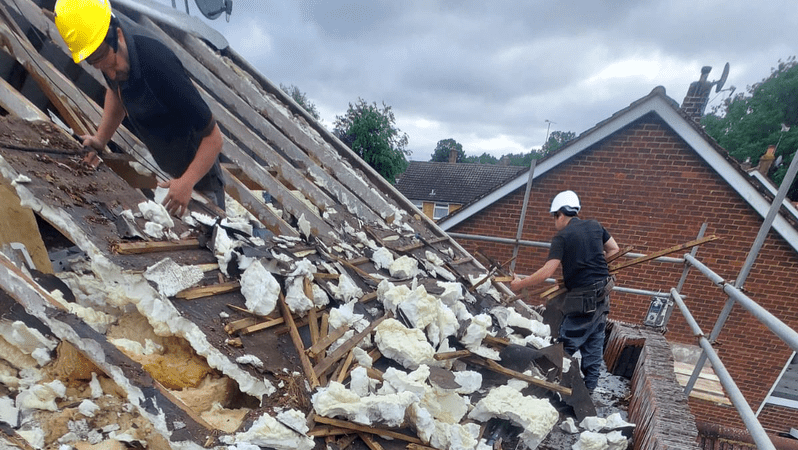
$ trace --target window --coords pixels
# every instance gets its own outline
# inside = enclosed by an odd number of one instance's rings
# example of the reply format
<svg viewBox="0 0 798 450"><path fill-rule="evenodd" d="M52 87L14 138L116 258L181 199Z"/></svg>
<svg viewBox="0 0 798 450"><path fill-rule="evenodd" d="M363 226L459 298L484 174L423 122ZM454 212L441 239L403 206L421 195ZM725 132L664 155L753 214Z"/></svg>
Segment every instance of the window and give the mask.
<svg viewBox="0 0 798 450"><path fill-rule="evenodd" d="M449 214L449 205L445 203L435 203L434 207L433 216L433 220L437 220Z"/></svg>
<svg viewBox="0 0 798 450"><path fill-rule="evenodd" d="M423 211L424 202L419 200L411 200L412 204L421 211Z"/></svg>
<svg viewBox="0 0 798 450"><path fill-rule="evenodd" d="M792 357L789 359L771 392L766 398L762 405L769 404L778 405L791 408L798 409L798 360L794 351Z"/></svg>

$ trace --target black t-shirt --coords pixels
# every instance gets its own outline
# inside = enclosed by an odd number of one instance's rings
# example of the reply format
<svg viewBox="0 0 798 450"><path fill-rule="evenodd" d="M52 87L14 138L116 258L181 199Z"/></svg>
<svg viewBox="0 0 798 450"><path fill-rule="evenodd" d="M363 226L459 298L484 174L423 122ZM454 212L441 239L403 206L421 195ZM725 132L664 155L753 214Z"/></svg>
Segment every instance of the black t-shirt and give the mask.
<svg viewBox="0 0 798 450"><path fill-rule="evenodd" d="M573 217L566 226L556 234L551 243L548 260L556 259L561 261L565 286L569 289L573 289L588 286L609 276L609 272L604 255L604 244L612 237L601 224L594 220L581 220L577 217Z"/></svg>
<svg viewBox="0 0 798 450"><path fill-rule="evenodd" d="M125 123L147 147L155 160L161 168L175 178L180 177L193 160L202 138L209 133L214 123L210 109L192 83L181 62L171 50L134 23L121 19L128 50L130 72L128 80L118 83L106 78L109 87L119 93L127 115ZM222 178L218 162L195 186L198 191L212 190Z"/></svg>

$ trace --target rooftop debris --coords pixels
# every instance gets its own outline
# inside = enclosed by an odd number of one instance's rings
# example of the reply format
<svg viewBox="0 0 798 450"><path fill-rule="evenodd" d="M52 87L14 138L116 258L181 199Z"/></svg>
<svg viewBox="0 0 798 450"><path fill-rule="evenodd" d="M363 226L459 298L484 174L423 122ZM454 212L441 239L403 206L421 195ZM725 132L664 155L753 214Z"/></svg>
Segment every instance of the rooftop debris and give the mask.
<svg viewBox="0 0 798 450"><path fill-rule="evenodd" d="M574 416L582 421L597 414L578 373L578 364L551 343L551 332L540 316L495 279L504 273L498 263L488 270L426 218L410 214L410 203L229 49L222 56L200 39L162 27L148 18L120 8L173 47L204 94L225 133L227 217L199 196L191 205L192 214L178 219L160 214L151 179L160 176L134 135L121 128L114 141L124 154L106 153L98 167L81 165L82 150L70 134L54 124L14 87L8 91L16 100L0 105L10 113L0 118L0 179L16 196L3 196L3 202L17 202L34 212L59 285L45 288L33 267L4 249L0 256L1 335L0 340L0 438L34 448L96 444L158 448L320 448L325 442L352 445L352 435L371 448L488 448L510 442L543 448L561 420ZM36 50L30 39L57 35L48 13L28 0L0 1L2 52L72 129L82 132L99 118L99 106L72 81ZM501 356L514 347L538 349L541 354L510 360ZM46 44L53 58L66 56L64 44L57 40ZM83 82L103 84L95 70L80 72ZM566 428L583 432L584 441L602 439L575 425ZM608 445L622 445L617 435L607 435ZM142 166L152 169L142 182Z"/></svg>

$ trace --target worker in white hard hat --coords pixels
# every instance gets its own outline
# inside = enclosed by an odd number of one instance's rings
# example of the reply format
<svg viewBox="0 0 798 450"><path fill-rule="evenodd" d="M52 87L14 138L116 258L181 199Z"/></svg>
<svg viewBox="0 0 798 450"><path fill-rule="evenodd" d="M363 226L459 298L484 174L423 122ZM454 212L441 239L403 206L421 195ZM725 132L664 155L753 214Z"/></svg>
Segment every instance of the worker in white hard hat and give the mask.
<svg viewBox="0 0 798 450"><path fill-rule="evenodd" d="M557 268L562 266L563 279L567 293L550 302L548 306L561 308L563 317L559 330L559 338L565 350L572 356L578 349L581 355L581 367L587 389L592 393L597 384L602 360L606 321L609 310L609 294L614 284L608 270L606 259L620 250L617 243L600 223L594 220L582 220L577 216L581 208L579 198L575 192L568 190L556 195L552 202L550 211L554 218L557 233L552 240L546 263L532 275L522 279L516 275L510 285L514 291L519 292L523 289L537 284L553 276Z"/></svg>
<svg viewBox="0 0 798 450"><path fill-rule="evenodd" d="M162 203L169 212L181 217L185 214L194 189L200 191L224 210L224 194L219 158L223 142L221 132L208 106L192 83L179 59L169 48L132 21L115 17L107 0L57 0L54 9L56 26L71 52L75 64L84 61L102 71L107 84L102 119L94 135L82 136L84 146L100 151L105 147L123 121L147 147L158 165L174 178L158 184L169 190Z"/></svg>

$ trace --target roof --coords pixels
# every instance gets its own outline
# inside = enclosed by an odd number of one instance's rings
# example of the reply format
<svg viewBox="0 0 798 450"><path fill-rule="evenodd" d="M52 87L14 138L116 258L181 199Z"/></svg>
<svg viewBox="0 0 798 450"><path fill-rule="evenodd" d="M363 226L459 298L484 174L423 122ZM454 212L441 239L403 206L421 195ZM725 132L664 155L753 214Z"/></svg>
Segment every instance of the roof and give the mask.
<svg viewBox="0 0 798 450"><path fill-rule="evenodd" d="M434 201L451 203L468 204L503 183L511 179L528 168L524 167L482 164L411 161L407 169L394 186L408 199L434 202Z"/></svg>
<svg viewBox="0 0 798 450"><path fill-rule="evenodd" d="M548 328L535 323L541 317L520 301L507 305L512 294L503 284L491 282L486 269L400 193L231 48L213 48L193 34L181 34L169 22L115 2L116 13L128 16L157 35L180 59L224 132L223 171L229 203L227 217L201 196L193 197L191 218L164 218L150 199L155 181L164 179L136 136L122 126L112 138L121 153L102 152L104 163L92 169L82 163L79 142L45 115L47 109L80 136L99 122L104 84L100 72L86 64L74 65L48 11L30 1L0 0L1 73L13 72L12 81L0 78L0 139L0 175L3 189L0 200L23 208L31 220L0 227L0 232L16 231L24 242L42 246L55 271L24 269L15 254L0 253L0 331L13 347L37 356L22 358L25 382L9 387L17 372L4 370L0 398L4 421L29 416L27 399L39 391L38 376L51 359L60 366L52 385L54 410L40 411L23 426L35 428L42 414L60 415L67 408L91 417L98 402L100 411L86 425L93 430L71 430L64 443L92 433L104 439L109 433L147 447L200 448L235 443L310 450L325 437L358 430L367 441L380 439L365 431L361 422L375 420L375 432L426 444L434 437L437 448L446 448L451 435L476 442L477 422L488 422L493 413L459 424L473 402L496 384L475 372L454 389L453 381L461 367L497 369L488 360L512 339L548 340ZM432 391L434 382L447 387L446 406L428 414L419 408L415 436L390 431L404 425L404 408L395 413L394 405L420 405L421 392ZM565 401L583 414L596 410L584 392ZM458 361L433 355L468 346L470 359ZM529 377L540 389L569 393L571 388ZM49 445L67 430L53 430L43 418L40 423ZM66 402L54 402L64 384L77 387ZM357 405L335 399L343 391L365 401ZM116 434L107 423L123 423L129 417L134 424ZM501 329L503 337L483 342L489 328ZM370 405L390 407L389 418L377 410L365 411ZM31 388L11 401L8 393ZM0 432L16 434L16 422ZM369 378L383 381L379 393ZM576 363L569 373L580 381ZM351 413L330 408L355 407ZM449 409L460 411L453 423ZM550 404L551 419L559 415Z"/></svg>
<svg viewBox="0 0 798 450"><path fill-rule="evenodd" d="M658 86L645 96L584 132L554 153L538 160L533 173L533 180L543 176L548 172L639 119L648 114L655 114L669 126L763 218L767 215L772 199L772 189L755 176L749 174L697 124L682 112L677 102L666 95L665 88ZM441 220L438 224L444 230L449 230L478 213L495 202L525 185L528 180L528 174L519 174L476 201L466 205ZM798 252L798 230L789 222L797 219L793 215L794 207L785 199L783 203L782 213L776 216L773 223L773 228L794 249Z"/></svg>

